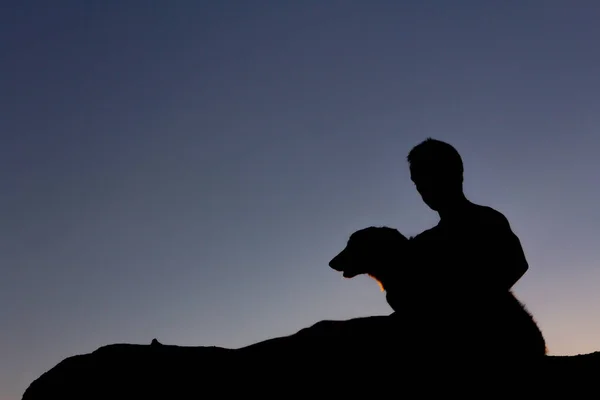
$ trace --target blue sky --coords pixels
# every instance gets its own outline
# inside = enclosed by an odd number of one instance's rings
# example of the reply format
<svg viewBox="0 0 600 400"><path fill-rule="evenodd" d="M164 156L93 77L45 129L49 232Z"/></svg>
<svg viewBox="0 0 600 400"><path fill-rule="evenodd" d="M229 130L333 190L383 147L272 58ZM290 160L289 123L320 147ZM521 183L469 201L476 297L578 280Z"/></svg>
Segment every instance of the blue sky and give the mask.
<svg viewBox="0 0 600 400"><path fill-rule="evenodd" d="M373 225L390 225L411 236L436 224L439 217L422 203L409 178L405 154L428 135L454 144L465 162L465 192L474 201L503 211L523 243L531 268L514 289L541 325L552 354L576 354L600 350L599 290L600 172L600 51L598 47L600 5L593 1L332 1L154 1L81 2L60 0L52 3L5 1L0 8L0 342L0 400L18 398L31 381L63 359L113 342L149 343L154 337L166 344L238 347L276 336L290 334L321 319L341 319L392 312L374 281L363 276L347 281L326 266L354 230Z"/></svg>

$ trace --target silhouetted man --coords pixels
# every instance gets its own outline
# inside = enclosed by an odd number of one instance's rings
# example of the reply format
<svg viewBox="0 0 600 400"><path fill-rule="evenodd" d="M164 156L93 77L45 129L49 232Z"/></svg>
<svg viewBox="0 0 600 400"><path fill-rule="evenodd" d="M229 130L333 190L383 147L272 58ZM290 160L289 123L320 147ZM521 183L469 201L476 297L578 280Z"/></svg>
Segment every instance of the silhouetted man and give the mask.
<svg viewBox="0 0 600 400"><path fill-rule="evenodd" d="M418 240L428 239L440 247L437 256L462 263L448 268L450 273L476 282L487 290L509 291L529 268L520 241L512 230L508 221L504 215L490 207L475 204L467 199L463 191L463 163L461 157L454 147L447 143L429 138L412 149L407 157L410 167L411 178L424 202L441 217L439 224L414 238Z"/></svg>
<svg viewBox="0 0 600 400"><path fill-rule="evenodd" d="M519 239L513 232L508 221L504 215L490 207L475 204L467 199L463 191L463 163L461 157L454 147L447 143L429 138L413 148L408 156L411 178L425 203L441 217L438 224L413 238L411 245L411 257L415 260L410 283L398 276L397 285L411 286L426 299L429 294L437 299L435 309L448 318L445 322L460 324L464 322L460 317L471 318L474 309L484 316L495 318L494 313L504 307L494 308L529 268ZM459 311L469 309L470 317Z"/></svg>

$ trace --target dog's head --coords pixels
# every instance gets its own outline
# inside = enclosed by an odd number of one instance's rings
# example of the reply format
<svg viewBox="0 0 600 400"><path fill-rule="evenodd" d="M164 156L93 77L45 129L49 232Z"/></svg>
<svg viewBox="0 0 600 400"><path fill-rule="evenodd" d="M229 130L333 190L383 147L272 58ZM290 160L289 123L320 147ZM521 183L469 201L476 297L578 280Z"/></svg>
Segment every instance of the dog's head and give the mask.
<svg viewBox="0 0 600 400"><path fill-rule="evenodd" d="M366 274L376 279L381 287L381 272L397 261L409 239L402 235L398 230L387 227L368 227L355 232L350 237L345 248L330 261L329 265L332 269L342 272L344 278L352 278L358 275Z"/></svg>

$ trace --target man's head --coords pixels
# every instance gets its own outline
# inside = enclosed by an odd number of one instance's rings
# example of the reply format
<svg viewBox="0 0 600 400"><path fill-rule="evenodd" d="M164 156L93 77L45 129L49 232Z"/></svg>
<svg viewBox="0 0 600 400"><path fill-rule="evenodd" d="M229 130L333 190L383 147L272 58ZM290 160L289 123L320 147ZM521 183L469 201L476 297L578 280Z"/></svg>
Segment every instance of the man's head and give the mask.
<svg viewBox="0 0 600 400"><path fill-rule="evenodd" d="M402 254L403 247L409 240L397 230L389 227L369 227L355 232L350 237L345 248L329 262L329 266L334 270L342 272L344 277L350 278L363 274L367 274L379 281L386 268L400 267L397 264L399 258Z"/></svg>
<svg viewBox="0 0 600 400"><path fill-rule="evenodd" d="M461 156L455 148L448 143L434 139L428 138L413 148L409 153L407 158L410 167L411 179L415 184L418 191L422 197L424 202L433 210L438 211L446 204L462 194L463 172L463 164Z"/></svg>

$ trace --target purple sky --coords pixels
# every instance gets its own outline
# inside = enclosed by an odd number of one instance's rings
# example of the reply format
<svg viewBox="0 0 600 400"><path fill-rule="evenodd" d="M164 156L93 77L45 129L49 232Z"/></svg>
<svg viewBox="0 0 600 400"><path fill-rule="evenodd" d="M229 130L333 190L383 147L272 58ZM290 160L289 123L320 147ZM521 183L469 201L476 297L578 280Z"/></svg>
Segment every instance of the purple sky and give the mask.
<svg viewBox="0 0 600 400"><path fill-rule="evenodd" d="M466 194L474 201L503 211L522 240L531 268L514 289L540 323L552 355L600 351L600 244L600 132L600 4L596 1L315 1L163 1L151 6L145 1L10 1L0 7L0 400L19 398L29 383L64 358L115 342L149 343L154 337L166 344L240 346L276 336L290 334L321 319L341 319L392 312L375 282L365 277L346 280L326 266L353 231L370 225L390 225L411 236L437 223L437 215L425 206L410 181L405 154L428 135L451 143L464 155Z"/></svg>

